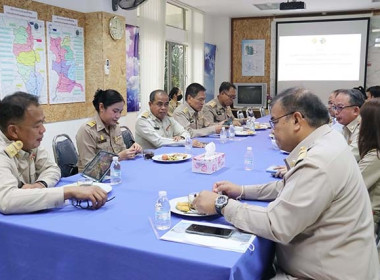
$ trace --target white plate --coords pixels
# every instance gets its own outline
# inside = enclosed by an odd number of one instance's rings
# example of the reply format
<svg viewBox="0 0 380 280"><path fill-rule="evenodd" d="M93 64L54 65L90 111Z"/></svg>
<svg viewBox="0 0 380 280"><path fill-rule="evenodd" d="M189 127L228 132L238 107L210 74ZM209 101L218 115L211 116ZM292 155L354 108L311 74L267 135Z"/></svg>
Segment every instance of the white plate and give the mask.
<svg viewBox="0 0 380 280"><path fill-rule="evenodd" d="M257 134L253 131L236 131L235 134L235 136L249 136Z"/></svg>
<svg viewBox="0 0 380 280"><path fill-rule="evenodd" d="M178 154L183 154L187 157L176 160L163 160L162 157L165 154L156 155L152 158L154 161L168 163L173 163L185 161L191 158L192 156L190 154L178 153L168 153L165 155L171 156L169 155Z"/></svg>
<svg viewBox="0 0 380 280"><path fill-rule="evenodd" d="M95 182L93 182L92 185L98 186L108 193L112 191L112 186L110 184ZM64 185L61 187L70 186L77 186L77 184L75 183L71 183L69 184Z"/></svg>
<svg viewBox="0 0 380 280"><path fill-rule="evenodd" d="M269 128L266 124L260 124L260 125L256 127L255 125L255 130L265 130Z"/></svg>
<svg viewBox="0 0 380 280"><path fill-rule="evenodd" d="M171 209L171 212L181 215L187 216L198 217L212 216L213 215L198 214L197 210L192 210L186 213L187 212L183 212L177 209L176 206L177 202L188 202L188 196L184 196L182 197L174 198L169 201Z"/></svg>

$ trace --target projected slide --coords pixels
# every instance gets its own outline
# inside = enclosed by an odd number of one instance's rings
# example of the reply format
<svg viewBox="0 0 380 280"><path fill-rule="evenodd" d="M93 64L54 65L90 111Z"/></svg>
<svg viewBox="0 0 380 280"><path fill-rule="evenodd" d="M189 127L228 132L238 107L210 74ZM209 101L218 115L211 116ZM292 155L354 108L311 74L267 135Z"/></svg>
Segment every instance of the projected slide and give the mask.
<svg viewBox="0 0 380 280"><path fill-rule="evenodd" d="M296 36L279 36L278 81L358 81L360 76L361 40L361 34L341 34L337 35L318 35Z"/></svg>

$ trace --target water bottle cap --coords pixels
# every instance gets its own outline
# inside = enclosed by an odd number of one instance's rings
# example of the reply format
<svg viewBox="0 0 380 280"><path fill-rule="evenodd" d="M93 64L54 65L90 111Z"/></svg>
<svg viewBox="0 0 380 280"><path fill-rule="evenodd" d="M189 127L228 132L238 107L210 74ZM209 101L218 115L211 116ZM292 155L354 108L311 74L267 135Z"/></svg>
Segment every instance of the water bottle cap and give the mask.
<svg viewBox="0 0 380 280"><path fill-rule="evenodd" d="M167 196L167 192L165 191L159 191L159 197L166 196Z"/></svg>
<svg viewBox="0 0 380 280"><path fill-rule="evenodd" d="M118 160L118 156L114 156L112 157L113 161L117 161Z"/></svg>
<svg viewBox="0 0 380 280"><path fill-rule="evenodd" d="M250 147L247 147L247 150L252 150L252 147L248 146Z"/></svg>

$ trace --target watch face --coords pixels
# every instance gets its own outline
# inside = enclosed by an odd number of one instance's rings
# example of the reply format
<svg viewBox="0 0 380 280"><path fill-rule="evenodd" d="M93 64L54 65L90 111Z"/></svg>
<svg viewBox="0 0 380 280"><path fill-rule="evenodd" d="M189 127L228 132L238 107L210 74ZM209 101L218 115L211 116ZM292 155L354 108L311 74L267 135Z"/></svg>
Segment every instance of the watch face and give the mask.
<svg viewBox="0 0 380 280"><path fill-rule="evenodd" d="M226 202L227 198L224 196L219 196L217 199L217 204L220 205L224 204Z"/></svg>
<svg viewBox="0 0 380 280"><path fill-rule="evenodd" d="M111 37L115 40L121 39L123 36L124 32L125 32L123 23L122 22L117 16L114 17L110 19L109 28L110 33Z"/></svg>

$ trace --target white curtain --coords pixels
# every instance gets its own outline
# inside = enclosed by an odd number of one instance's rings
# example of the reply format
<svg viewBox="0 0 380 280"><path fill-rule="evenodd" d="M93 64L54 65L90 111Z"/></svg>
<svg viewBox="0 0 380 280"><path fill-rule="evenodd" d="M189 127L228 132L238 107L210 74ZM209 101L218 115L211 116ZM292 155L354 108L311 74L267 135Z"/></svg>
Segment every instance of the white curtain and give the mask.
<svg viewBox="0 0 380 280"><path fill-rule="evenodd" d="M141 92L141 107L143 111L148 108L149 96L152 91L158 89L164 89L164 76L165 40L166 36L165 31L166 1L160 0L149 0L139 7L139 16L138 21L140 28L140 70Z"/></svg>

